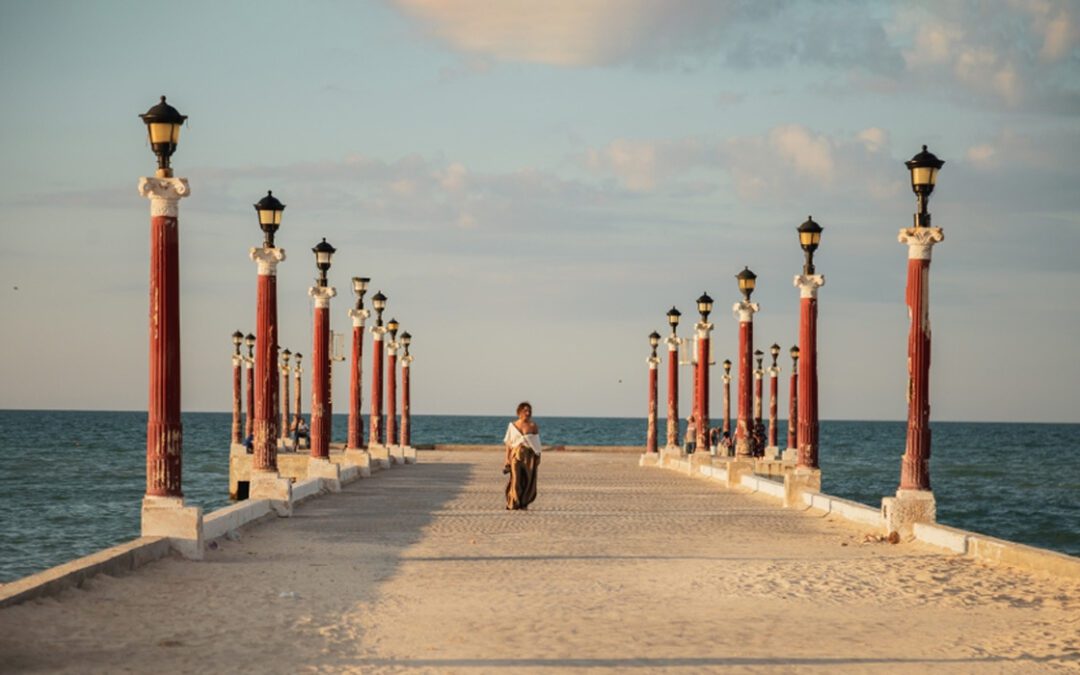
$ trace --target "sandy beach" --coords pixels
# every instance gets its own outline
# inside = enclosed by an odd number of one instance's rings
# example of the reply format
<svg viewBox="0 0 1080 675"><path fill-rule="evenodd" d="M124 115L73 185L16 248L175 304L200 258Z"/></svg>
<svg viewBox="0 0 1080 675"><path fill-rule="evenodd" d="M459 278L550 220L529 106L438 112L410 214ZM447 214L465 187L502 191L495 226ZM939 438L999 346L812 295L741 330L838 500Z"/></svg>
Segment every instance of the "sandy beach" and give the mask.
<svg viewBox="0 0 1080 675"><path fill-rule="evenodd" d="M506 512L502 500L501 457L493 452L421 452L420 464L387 471L299 507L294 517L259 525L220 545L202 563L170 558L120 578L98 577L82 589L0 611L0 670L7 672L261 672L700 672L1080 672L1080 582L966 560L919 544L867 543L864 529L841 520L780 508L775 501L662 470L638 468L633 454L546 453L540 471L540 496L528 512Z"/></svg>

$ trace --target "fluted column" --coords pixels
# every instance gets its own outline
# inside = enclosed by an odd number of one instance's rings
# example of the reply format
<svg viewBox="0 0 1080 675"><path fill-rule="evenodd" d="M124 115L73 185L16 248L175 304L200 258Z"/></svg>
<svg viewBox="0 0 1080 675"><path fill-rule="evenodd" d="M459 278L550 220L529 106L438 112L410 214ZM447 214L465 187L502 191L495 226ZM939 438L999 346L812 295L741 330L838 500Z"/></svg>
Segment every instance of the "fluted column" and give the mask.
<svg viewBox="0 0 1080 675"><path fill-rule="evenodd" d="M401 413L400 444L406 448L411 447L411 406L410 379L411 363L414 357L410 354L407 354L401 358L401 384L402 390L401 394L402 402Z"/></svg>
<svg viewBox="0 0 1080 675"><path fill-rule="evenodd" d="M747 301L740 301L733 306L733 311L739 322L739 356L737 420L736 424L735 441L736 456L740 458L749 457L753 454L750 435L752 420L753 378L753 314L759 310L759 304Z"/></svg>
<svg viewBox="0 0 1080 675"><path fill-rule="evenodd" d="M392 338L390 342L386 344L387 354L387 370L386 397L387 401L386 434L386 446L399 446L397 420L397 370L398 352L400 345L396 339Z"/></svg>
<svg viewBox="0 0 1080 675"><path fill-rule="evenodd" d="M384 429L382 424L383 402L383 335L388 331L384 326L378 325L371 328L373 337L372 360L372 371L371 412L369 418L369 446L382 445Z"/></svg>
<svg viewBox="0 0 1080 675"><path fill-rule="evenodd" d="M276 269L278 264L285 259L285 250L274 247L262 247L250 249L250 257L257 265L258 274L257 291L257 310L256 353L254 374L255 384L254 454L253 469L257 471L277 472L277 417L278 343Z"/></svg>
<svg viewBox="0 0 1080 675"><path fill-rule="evenodd" d="M646 453L654 453L658 452L657 441L658 407L658 367L661 359L657 356L653 355L648 358L648 402L647 425ZM656 350L653 348L654 355Z"/></svg>
<svg viewBox="0 0 1080 675"><path fill-rule="evenodd" d="M291 370L289 366L289 356L287 352L282 356L282 363L279 369L281 377L281 392L280 396L281 406L281 417L279 435L282 440L287 442L290 435L291 428L290 395L290 382Z"/></svg>
<svg viewBox="0 0 1080 675"><path fill-rule="evenodd" d="M352 342L352 367L350 371L350 407L349 412L348 435L346 447L350 449L360 449L364 447L364 432L362 416L362 371L363 341L365 322L370 314L370 310L352 308L349 312L353 327Z"/></svg>
<svg viewBox="0 0 1080 675"><path fill-rule="evenodd" d="M778 445L778 422L777 418L778 412L778 378L780 371L779 366L774 365L769 368L768 372L770 379L770 399L769 410L770 420L768 430L768 446L775 449Z"/></svg>
<svg viewBox="0 0 1080 675"><path fill-rule="evenodd" d="M246 378L246 408L244 438L253 437L254 431L254 417L255 413L254 394L254 384L255 380L254 373L254 357L245 357L244 363Z"/></svg>
<svg viewBox="0 0 1080 675"><path fill-rule="evenodd" d="M797 452L798 396L798 360L794 359L790 378L789 399L789 416L787 428L787 450L793 450Z"/></svg>
<svg viewBox="0 0 1080 675"><path fill-rule="evenodd" d="M795 276L794 284L800 291L800 328L797 433L796 441L798 449L797 466L812 469L819 469L818 456L818 392L816 354L817 295L818 289L826 283L823 275L809 274Z"/></svg>
<svg viewBox="0 0 1080 675"><path fill-rule="evenodd" d="M330 322L329 315L330 299L336 295L336 289L328 286L314 286L309 289L309 294L314 300L313 331L313 344L311 364L312 378L311 437L311 457L319 459L328 459L329 455L330 427L329 402L329 360Z"/></svg>
<svg viewBox="0 0 1080 675"><path fill-rule="evenodd" d="M139 182L139 193L151 201L149 331L149 394L148 399L146 497L181 498L182 444L182 426L180 416L181 373L178 215L178 200L190 195L188 179L168 177L142 177Z"/></svg>
<svg viewBox="0 0 1080 675"><path fill-rule="evenodd" d="M242 424L241 420L242 408L241 402L242 398L242 380L241 369L243 358L239 353L232 356L233 376L233 401L231 435L231 444L238 444L242 442Z"/></svg>
<svg viewBox="0 0 1080 675"><path fill-rule="evenodd" d="M678 439L679 427L679 393L678 360L679 338L675 335L671 335L666 340L668 351L668 376L667 380L668 400L666 424L666 446L670 448L678 448L680 444Z"/></svg>
<svg viewBox="0 0 1080 675"><path fill-rule="evenodd" d="M294 378L294 403L295 415L293 423L294 428L298 428L302 419L302 410L301 406L302 398L302 376L303 372L300 360L300 356L298 353L296 362L293 370ZM299 444L299 437L297 441Z"/></svg>
<svg viewBox="0 0 1080 675"><path fill-rule="evenodd" d="M709 438L709 369L711 334L713 327L712 323L706 321L695 324L697 343L697 363L696 367L697 377L697 408L695 412L697 431L695 442L696 452L708 452L710 447Z"/></svg>
<svg viewBox="0 0 1080 675"><path fill-rule="evenodd" d="M933 246L944 239L943 229L935 227L914 227L901 229L898 238L899 242L908 246L908 261L906 299L910 321L908 344L908 418L906 448L903 456L900 486L900 490L931 490L929 461L931 454L930 406L929 399L929 373L931 358L931 329L929 317L929 271Z"/></svg>
<svg viewBox="0 0 1080 675"><path fill-rule="evenodd" d="M731 382L731 376L726 373L722 376L723 391L722 395L723 401L723 421L722 432L730 434L731 430L731 398L730 394Z"/></svg>

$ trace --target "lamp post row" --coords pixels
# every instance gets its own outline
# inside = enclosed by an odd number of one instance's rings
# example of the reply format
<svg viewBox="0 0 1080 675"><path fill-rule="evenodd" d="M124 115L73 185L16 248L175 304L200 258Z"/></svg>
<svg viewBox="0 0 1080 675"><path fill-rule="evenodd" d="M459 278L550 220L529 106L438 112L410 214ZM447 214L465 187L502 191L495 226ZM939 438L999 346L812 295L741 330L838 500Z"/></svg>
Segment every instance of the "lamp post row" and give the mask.
<svg viewBox="0 0 1080 675"><path fill-rule="evenodd" d="M187 118L161 96L158 103L139 116L146 126L149 145L157 160L155 175L139 178L138 193L150 200L149 341L146 489L142 505L142 535L167 536L186 557L199 558L202 554L202 510L185 504L182 489L182 426L180 414L181 375L179 265L179 201L191 193L187 178L175 177L170 161L178 146L180 131ZM264 495L288 503L292 485L277 473L277 443L289 431L291 414L288 397L289 357L294 355L296 383L295 420L300 420L300 395L301 355L285 351L279 367L276 272L277 265L285 259L285 251L273 243L285 206L270 192L254 206L264 235L263 245L249 251L258 268L256 335L233 332L233 418L229 438L236 444L245 436L253 437L253 470L250 497ZM312 294L316 299L316 336L314 364L312 381L322 383L327 374L328 319L317 312L327 308L333 289L327 286L325 274L334 250L324 241L314 249L321 277ZM313 451L324 457L329 437L328 406L330 400L324 386L313 392L313 423L317 418L321 436ZM246 420L241 427L243 368L247 370ZM351 417L358 416L359 394L358 387ZM406 351L406 363L411 363L407 338L402 341ZM408 439L408 422L403 422L404 438ZM410 403L404 402L403 411L407 416ZM359 354L355 370L359 378ZM279 388L278 375L285 377ZM402 390L408 396L408 384Z"/></svg>
<svg viewBox="0 0 1080 675"><path fill-rule="evenodd" d="M928 204L943 162L925 147L906 163L917 202L912 227L900 228L898 240L909 247L906 298L910 320L908 347L908 413L907 436L896 500L885 499L885 510L892 526L913 520L934 520L935 512L929 473L931 434L929 424L929 376L931 339L929 317L929 268L933 246L945 239L941 227L932 227ZM800 295L799 344L791 347L792 369L790 382L787 449L797 451L796 469L809 477L809 484L820 486L817 357L817 296L826 279L815 271L813 256L819 245L823 228L809 216L796 230L805 257L802 273L793 278ZM732 307L739 324L738 370L738 414L735 430L736 457L751 456L753 436L761 435L763 352L753 350L753 315L760 309L751 299L757 276L747 267L736 276L743 299ZM705 293L697 300L701 321L697 324L693 416L697 423L696 444L700 449L708 446L708 376L712 299ZM681 314L674 306L666 314L672 332L667 339L669 357L668 390L667 447L678 447L678 350L681 340L676 333ZM657 347L661 338L655 331L649 335L647 452L656 452ZM780 345L770 346L770 421L767 440L770 447L777 449L777 407ZM730 432L730 361L725 359L723 380L724 432Z"/></svg>

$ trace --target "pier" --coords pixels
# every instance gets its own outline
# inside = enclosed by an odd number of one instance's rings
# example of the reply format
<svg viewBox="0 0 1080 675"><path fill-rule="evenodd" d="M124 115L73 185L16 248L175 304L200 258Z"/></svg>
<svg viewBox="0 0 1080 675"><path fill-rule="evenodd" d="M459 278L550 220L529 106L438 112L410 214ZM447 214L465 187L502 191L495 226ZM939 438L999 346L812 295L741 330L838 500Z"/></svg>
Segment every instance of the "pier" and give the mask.
<svg viewBox="0 0 1080 675"><path fill-rule="evenodd" d="M991 564L916 541L890 545L870 527L818 509L783 508L777 498L669 469L639 466L637 453L545 452L540 469L540 499L526 512L505 512L499 452L420 451L417 464L384 471L297 506L291 518L274 518L209 543L204 561L168 557L120 577L98 576L57 596L0 610L0 652L12 670L102 672L137 670L223 672L241 667L251 672L495 672L592 672L739 669L767 672L1039 672L1080 666L1080 580Z"/></svg>

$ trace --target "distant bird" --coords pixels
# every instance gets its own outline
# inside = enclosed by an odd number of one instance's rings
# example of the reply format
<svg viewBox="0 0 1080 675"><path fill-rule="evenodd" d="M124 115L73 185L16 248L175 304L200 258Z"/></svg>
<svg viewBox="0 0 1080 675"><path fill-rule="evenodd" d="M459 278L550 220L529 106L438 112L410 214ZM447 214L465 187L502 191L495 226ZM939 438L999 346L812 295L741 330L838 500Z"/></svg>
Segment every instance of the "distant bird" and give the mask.
<svg viewBox="0 0 1080 675"><path fill-rule="evenodd" d="M13 290L18 291L19 289L19 287L14 285Z"/></svg>

